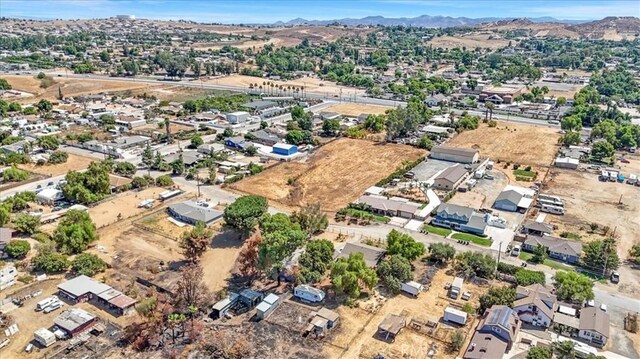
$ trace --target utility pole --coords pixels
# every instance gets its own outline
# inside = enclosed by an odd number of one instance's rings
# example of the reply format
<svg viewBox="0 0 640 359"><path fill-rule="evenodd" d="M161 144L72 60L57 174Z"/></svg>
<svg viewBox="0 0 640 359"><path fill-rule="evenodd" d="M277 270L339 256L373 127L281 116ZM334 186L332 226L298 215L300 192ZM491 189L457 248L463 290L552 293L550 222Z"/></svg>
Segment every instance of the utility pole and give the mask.
<svg viewBox="0 0 640 359"><path fill-rule="evenodd" d="M499 245L498 260L497 259L496 272L497 270L498 266L500 262L501 256L501 250L502 242L500 242Z"/></svg>
<svg viewBox="0 0 640 359"><path fill-rule="evenodd" d="M603 270L603 274L602 272L603 277L606 277L606 269L608 264L609 250L609 246L608 241L605 240L603 244L605 246L606 246L603 250L605 257L604 265Z"/></svg>

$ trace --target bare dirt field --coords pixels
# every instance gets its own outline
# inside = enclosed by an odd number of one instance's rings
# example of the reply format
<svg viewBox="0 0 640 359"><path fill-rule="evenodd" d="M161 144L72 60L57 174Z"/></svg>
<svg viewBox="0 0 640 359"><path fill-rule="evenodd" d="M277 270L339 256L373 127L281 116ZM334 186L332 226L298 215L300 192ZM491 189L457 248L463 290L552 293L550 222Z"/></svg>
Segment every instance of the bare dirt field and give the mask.
<svg viewBox="0 0 640 359"><path fill-rule="evenodd" d="M32 163L18 165L19 168L35 173L51 176L53 177L66 174L70 171L76 171L88 168L89 164L96 161L96 159L82 156L70 153L68 153L69 157L66 163L51 165L38 166Z"/></svg>
<svg viewBox="0 0 640 359"><path fill-rule="evenodd" d="M333 96L338 97L342 90L342 96L346 98L350 96L364 94L364 90L345 86L341 86L331 82L322 80L314 77L303 77L298 79L287 81L269 81L279 86L281 85L286 87L291 86L299 88L303 88L307 91L311 91L319 93L324 93L328 96ZM262 86L265 79L249 76L233 74L235 75L226 76L204 81L204 83L211 84L235 86L244 86L248 88L250 84L258 84L258 86ZM262 91L267 94L271 92L271 87L267 88L265 86Z"/></svg>
<svg viewBox="0 0 640 359"><path fill-rule="evenodd" d="M425 155L425 151L404 145L386 144L378 144L368 141L343 138L333 141L321 147L304 160L300 161L282 163L274 166L255 176L251 176L232 185L231 188L244 193L258 194L285 205L294 207L309 203L320 202L325 211L337 211L356 199L369 187L373 185L393 171L405 160L411 161Z"/></svg>
<svg viewBox="0 0 640 359"><path fill-rule="evenodd" d="M509 42L508 40L500 39L489 39L490 35L484 35L476 34L478 35L454 36L443 36L437 37L428 42L434 47L445 48L458 48L462 47L473 48L488 48L495 49L507 46Z"/></svg>
<svg viewBox="0 0 640 359"><path fill-rule="evenodd" d="M481 157L489 157L495 161L518 163L522 165L530 165L540 167L549 167L554 160L557 149L557 144L560 134L554 129L510 123L499 122L497 127L491 128L486 125L482 124L475 130L462 132L454 137L447 145L457 147L479 149Z"/></svg>
<svg viewBox="0 0 640 359"><path fill-rule="evenodd" d="M212 241L211 246L205 253L201 259L201 263L205 275L204 282L208 287L211 292L216 292L227 287L227 279L229 279L236 263L236 259L242 247L243 242L235 232L219 232L214 237Z"/></svg>
<svg viewBox="0 0 640 359"><path fill-rule="evenodd" d="M547 215L546 221L557 226L556 233L569 232L579 234L583 242L603 238L602 228L607 226L617 239L617 252L622 260L627 259L629 249L635 244L640 243L640 201L640 188L623 183L611 182L599 182L597 173L589 172L580 172L569 170L562 170L553 168L547 179L544 191L559 196L565 201L566 214L561 216ZM618 268L622 278L618 290L632 294L640 295L640 276L627 266ZM597 223L599 228L595 233L591 233L590 224ZM640 159L636 158L631 161L635 168L640 168Z"/></svg>
<svg viewBox="0 0 640 359"><path fill-rule="evenodd" d="M162 85L140 83L121 81L67 78L59 77L54 77L55 84L45 89L40 88L40 80L33 77L9 75L3 77L17 90L32 93L36 98L43 98L52 100L56 100L58 95L58 88L61 87L63 95L67 97L98 93L123 91L130 90L142 90L149 91ZM30 102L34 100L34 96L19 100Z"/></svg>
<svg viewBox="0 0 640 359"><path fill-rule="evenodd" d="M442 322L441 318L445 307L451 305L459 309L467 302L460 299L453 301L446 299L445 283L453 281L453 275L448 275L444 269L435 271L432 267L427 267L421 263L416 263L417 270L414 278L420 282L424 282L422 274L426 276L425 271L430 272L431 285L428 291L422 293L416 298L401 294L392 297L385 301L376 313L368 313L362 309L343 306L337 309L341 316L339 329L340 342L332 343L341 346L345 344L347 349L340 358L349 359L370 358L378 354L383 354L390 358L400 358L404 357L419 358L427 357L429 349L435 349L436 353L434 358L454 358L457 353L448 353L446 350L450 335L458 328ZM403 315L407 321L407 326L402 330L393 343L382 341L375 334L378 326L388 314ZM430 335L410 327L411 318L419 318L439 322L436 331ZM472 298L468 303L475 308L478 306L478 298L490 287L476 285L466 281L464 290L472 293ZM469 316L469 320L466 326L460 328L466 336L472 329L475 321L474 316Z"/></svg>
<svg viewBox="0 0 640 359"><path fill-rule="evenodd" d="M117 221L119 213L125 219L151 210L143 208L138 208L138 204L145 199L156 199L155 206L161 204L157 200L159 194L167 189L156 187L151 187L139 192L130 191L117 195L109 200L89 209L89 213L97 228L100 228Z"/></svg>
<svg viewBox="0 0 640 359"><path fill-rule="evenodd" d="M323 111L332 112L336 112L342 115L349 116L358 116L364 113L378 115L383 114L392 107L374 105L355 103L339 103L341 104L336 104L329 107Z"/></svg>

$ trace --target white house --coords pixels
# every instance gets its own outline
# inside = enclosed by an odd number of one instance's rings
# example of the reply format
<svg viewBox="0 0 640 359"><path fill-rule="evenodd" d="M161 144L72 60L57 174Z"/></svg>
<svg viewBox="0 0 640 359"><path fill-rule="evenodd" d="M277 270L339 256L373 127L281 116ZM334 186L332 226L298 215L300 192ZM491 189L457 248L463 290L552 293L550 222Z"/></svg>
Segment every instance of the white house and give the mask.
<svg viewBox="0 0 640 359"><path fill-rule="evenodd" d="M578 336L582 339L588 341L592 344L602 347L606 345L609 335L610 326L609 325L610 319L608 313L601 309L596 307L589 307L581 310L580 313L579 327Z"/></svg>

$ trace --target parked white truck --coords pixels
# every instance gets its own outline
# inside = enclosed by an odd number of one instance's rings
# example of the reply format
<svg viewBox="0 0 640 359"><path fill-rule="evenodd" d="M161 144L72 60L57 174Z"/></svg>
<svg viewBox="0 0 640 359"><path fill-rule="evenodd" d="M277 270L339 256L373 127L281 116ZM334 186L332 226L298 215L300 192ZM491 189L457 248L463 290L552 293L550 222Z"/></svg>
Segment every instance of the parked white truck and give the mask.
<svg viewBox="0 0 640 359"><path fill-rule="evenodd" d="M467 313L463 311L456 309L452 307L449 306L445 308L443 319L446 321L454 323L461 325L465 325L467 320Z"/></svg>
<svg viewBox="0 0 640 359"><path fill-rule="evenodd" d="M424 286L421 284L414 281L408 281L410 282L402 283L401 286L401 290L415 297L417 297L421 291L422 292L424 290Z"/></svg>
<svg viewBox="0 0 640 359"><path fill-rule="evenodd" d="M463 288L463 278L459 277L455 277L454 280L449 289L449 297L453 299L458 299Z"/></svg>

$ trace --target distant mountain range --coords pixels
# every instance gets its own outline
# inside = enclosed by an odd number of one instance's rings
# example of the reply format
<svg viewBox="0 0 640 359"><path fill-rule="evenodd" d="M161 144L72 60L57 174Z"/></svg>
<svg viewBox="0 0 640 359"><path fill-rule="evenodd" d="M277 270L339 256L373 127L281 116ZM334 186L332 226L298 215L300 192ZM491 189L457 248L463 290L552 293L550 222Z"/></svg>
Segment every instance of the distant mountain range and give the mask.
<svg viewBox="0 0 640 359"><path fill-rule="evenodd" d="M285 22L280 21L270 25L281 26L316 25L322 26L332 24L337 24L351 26L359 26L357 25L372 26L380 25L387 26L394 26L398 25L409 26L437 28L441 28L461 26L470 26L510 19L496 17L478 18L421 15L417 17L409 18L404 17L400 18L388 18L381 16L372 16L361 18L348 18L329 20L310 20L298 18ZM585 23L590 20L574 20L558 19L551 17L527 18L534 23L552 23L575 24Z"/></svg>

